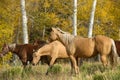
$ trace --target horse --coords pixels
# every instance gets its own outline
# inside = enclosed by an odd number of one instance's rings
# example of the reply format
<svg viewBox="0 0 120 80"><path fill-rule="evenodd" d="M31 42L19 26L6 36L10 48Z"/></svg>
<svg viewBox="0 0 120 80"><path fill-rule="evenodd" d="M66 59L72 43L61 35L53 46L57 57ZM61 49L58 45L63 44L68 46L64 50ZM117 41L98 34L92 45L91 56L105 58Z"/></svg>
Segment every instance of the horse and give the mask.
<svg viewBox="0 0 120 80"><path fill-rule="evenodd" d="M115 41L114 39L117 50L118 55L120 58L120 41L116 40Z"/></svg>
<svg viewBox="0 0 120 80"><path fill-rule="evenodd" d="M33 52L41 47L47 43L45 41L41 41L40 40L39 45L27 44L14 44L16 43L10 44L4 44L2 48L2 54L4 55L8 53L9 52L11 52L17 55L21 61L24 67L26 67L28 60L31 64L31 62L33 58L32 59ZM40 44L40 42L41 42L41 43ZM45 57L45 59L46 59L46 58Z"/></svg>
<svg viewBox="0 0 120 80"><path fill-rule="evenodd" d="M117 51L119 58L120 56L120 41L118 40L114 40ZM85 59L80 59L81 65L80 63L80 67L83 63L83 60Z"/></svg>
<svg viewBox="0 0 120 80"><path fill-rule="evenodd" d="M69 58L69 57L66 50L65 46L59 41L54 41L50 43L45 45L37 50L37 51L33 53L33 59L32 64L35 65L37 64L41 57L42 56L46 56L44 55L51 57L50 64L49 65L50 67L48 68L52 68L53 65L56 59L61 58ZM48 69L47 72L46 74L48 74Z"/></svg>
<svg viewBox="0 0 120 80"><path fill-rule="evenodd" d="M111 65L114 64L118 63L117 62L117 57L118 57L115 44L114 40L108 37L102 35L98 35L94 37L90 38L85 38L81 36L75 36L67 32L60 30L62 29L52 27L50 33L50 39L53 40L58 40L63 43L63 44L66 48L67 50L67 54L68 52L71 60L72 60L74 69L75 69L75 73L79 73L79 69L77 64L76 61L75 57L77 56L79 58L87 58L95 56L98 54L100 54L101 60L103 64L103 66L107 66L108 64L108 62L107 57L110 56Z"/></svg>

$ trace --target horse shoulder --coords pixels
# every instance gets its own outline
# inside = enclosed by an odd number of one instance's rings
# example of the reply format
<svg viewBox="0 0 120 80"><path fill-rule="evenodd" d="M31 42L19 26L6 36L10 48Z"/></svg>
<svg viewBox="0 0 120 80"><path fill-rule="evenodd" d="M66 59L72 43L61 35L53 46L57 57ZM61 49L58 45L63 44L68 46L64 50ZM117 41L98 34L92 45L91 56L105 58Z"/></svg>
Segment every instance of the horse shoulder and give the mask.
<svg viewBox="0 0 120 80"><path fill-rule="evenodd" d="M50 51L51 57L52 55L57 56L59 51L60 47L59 41L55 41L51 42L49 46L50 46Z"/></svg>

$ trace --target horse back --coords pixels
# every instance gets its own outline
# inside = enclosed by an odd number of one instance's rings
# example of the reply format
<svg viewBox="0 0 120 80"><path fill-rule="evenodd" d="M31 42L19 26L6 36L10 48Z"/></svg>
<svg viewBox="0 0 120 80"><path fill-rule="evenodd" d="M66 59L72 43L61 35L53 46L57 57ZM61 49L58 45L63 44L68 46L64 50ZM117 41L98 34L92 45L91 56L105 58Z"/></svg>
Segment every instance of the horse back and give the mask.
<svg viewBox="0 0 120 80"><path fill-rule="evenodd" d="M68 57L68 56L65 46L59 41L54 41L50 43L45 45L38 50L40 50L40 54L43 54L48 55L52 57L58 57L56 58L60 57L58 58L64 58Z"/></svg>
<svg viewBox="0 0 120 80"><path fill-rule="evenodd" d="M58 57L60 58L64 58L68 57L68 54L65 46L59 41L55 41L55 44L58 46L56 47L58 50Z"/></svg>

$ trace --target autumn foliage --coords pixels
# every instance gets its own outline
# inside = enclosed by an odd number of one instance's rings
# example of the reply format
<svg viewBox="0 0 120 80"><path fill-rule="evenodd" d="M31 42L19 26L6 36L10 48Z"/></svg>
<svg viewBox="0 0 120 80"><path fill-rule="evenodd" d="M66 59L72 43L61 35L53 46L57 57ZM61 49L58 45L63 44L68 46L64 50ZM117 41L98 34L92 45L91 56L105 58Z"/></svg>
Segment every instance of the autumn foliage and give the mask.
<svg viewBox="0 0 120 80"><path fill-rule="evenodd" d="M44 37L43 36L43 29L46 29L52 27L59 27L64 30L72 33L73 6L73 0L26 0L26 6L28 21L29 42L33 42L34 40L38 38L43 39L47 39L48 35L46 33ZM5 42L10 43L14 42L21 43L22 43L22 32L21 17L20 0L0 0L0 48ZM100 34L105 35L114 39L118 39L120 38L119 34L119 30L120 24L119 25L120 19L120 0L98 0L97 3L95 15L94 27L93 32L93 36ZM77 14L78 22L78 32L77 30L78 35L82 36L87 37L88 28L89 24L90 14L92 7L93 0L78 0L78 10Z"/></svg>

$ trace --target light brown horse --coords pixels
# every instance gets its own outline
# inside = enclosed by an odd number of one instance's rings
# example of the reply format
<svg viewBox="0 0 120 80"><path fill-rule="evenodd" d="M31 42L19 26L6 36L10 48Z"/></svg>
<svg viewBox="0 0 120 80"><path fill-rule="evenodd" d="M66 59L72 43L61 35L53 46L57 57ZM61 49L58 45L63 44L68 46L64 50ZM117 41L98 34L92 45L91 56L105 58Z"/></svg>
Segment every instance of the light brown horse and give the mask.
<svg viewBox="0 0 120 80"><path fill-rule="evenodd" d="M92 38L84 38L80 36L74 36L67 32L65 32L58 28L52 28L50 34L50 39L54 40L58 40L62 42L65 46L73 63L75 70L76 73L80 72L79 71L78 67L76 63L75 57L86 58L92 57L98 55L96 54L100 54L101 60L104 66L106 66L108 63L107 57L108 55L112 58L110 58L112 64L118 63L117 62L117 57L118 57L115 45L114 40L108 37L102 35L98 35Z"/></svg>
<svg viewBox="0 0 120 80"><path fill-rule="evenodd" d="M51 57L50 64L49 63L50 68L51 68L57 58L68 58L69 57L66 50L65 46L59 41L54 41L50 43L45 45L38 50L34 53L33 54L33 59L32 64L35 65L37 64L41 57L42 56L46 56L44 55L49 56ZM48 70L47 73L45 74L48 74Z"/></svg>

